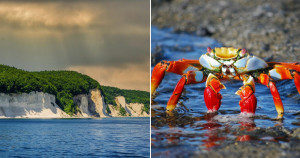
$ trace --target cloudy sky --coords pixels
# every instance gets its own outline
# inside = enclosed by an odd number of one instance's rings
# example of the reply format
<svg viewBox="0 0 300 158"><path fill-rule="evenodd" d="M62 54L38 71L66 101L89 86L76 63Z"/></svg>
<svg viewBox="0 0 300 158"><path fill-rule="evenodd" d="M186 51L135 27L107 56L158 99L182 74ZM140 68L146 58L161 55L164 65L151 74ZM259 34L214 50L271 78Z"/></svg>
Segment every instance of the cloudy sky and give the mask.
<svg viewBox="0 0 300 158"><path fill-rule="evenodd" d="M150 4L149 0L102 0L74 1L70 0L54 1L50 0L38 1L33 0L27 1L0 1L0 64L4 64L31 71L52 70L74 70L88 75L99 81L99 84L120 87L118 88L144 90L149 91L149 57L150 41L149 37L150 13Z"/></svg>

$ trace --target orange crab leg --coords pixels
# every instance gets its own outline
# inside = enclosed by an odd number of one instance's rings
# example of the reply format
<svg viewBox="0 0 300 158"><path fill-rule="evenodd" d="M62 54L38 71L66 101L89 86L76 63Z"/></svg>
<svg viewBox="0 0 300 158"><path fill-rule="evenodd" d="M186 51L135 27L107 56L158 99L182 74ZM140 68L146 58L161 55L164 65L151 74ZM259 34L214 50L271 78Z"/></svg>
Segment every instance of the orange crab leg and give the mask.
<svg viewBox="0 0 300 158"><path fill-rule="evenodd" d="M270 66L277 67L282 67L282 66L289 69L296 70L298 72L300 72L300 66L298 62L292 63L275 62L268 62L269 67Z"/></svg>
<svg viewBox="0 0 300 158"><path fill-rule="evenodd" d="M300 65L296 65L299 63L280 63L275 65L274 64L274 69L270 70L269 73L270 77L276 80L294 79L294 82L299 94L300 94L300 75L298 73L300 70Z"/></svg>
<svg viewBox="0 0 300 158"><path fill-rule="evenodd" d="M167 111L171 111L175 108L178 101L180 97L183 90L184 86L186 82L186 78L184 77L182 77L177 84L174 90L172 95L169 100L167 104L167 108L166 106Z"/></svg>
<svg viewBox="0 0 300 158"><path fill-rule="evenodd" d="M176 86L167 104L167 111L173 111L173 110L176 106L184 88L185 84L190 84L201 83L205 81L205 76L204 76L202 71L188 71L187 73L183 75L183 76L179 81Z"/></svg>
<svg viewBox="0 0 300 158"><path fill-rule="evenodd" d="M281 98L280 99L280 95L277 89L275 82L271 81L270 82L270 77L266 74L260 74L259 78L258 76L258 80L259 80L261 84L265 85L270 88L270 91L273 97L274 102L276 110L278 114L278 118L282 118L283 117L284 109Z"/></svg>
<svg viewBox="0 0 300 158"><path fill-rule="evenodd" d="M162 63L158 63L154 68L152 73L151 82L151 94L153 94L153 93L159 85L161 82L165 74L165 73L167 66L167 65Z"/></svg>
<svg viewBox="0 0 300 158"><path fill-rule="evenodd" d="M221 83L217 77L211 74L209 74L209 75L206 82L206 87L204 93L204 99L206 106L208 110L208 112L217 112L220 107L221 103L222 96L221 95L219 92L221 89L226 89L226 87Z"/></svg>
<svg viewBox="0 0 300 158"><path fill-rule="evenodd" d="M283 117L284 109L281 98L280 97L279 93L276 86L275 82L270 82L269 85L271 93L272 94L275 106L276 109L278 113L278 118L282 118Z"/></svg>
<svg viewBox="0 0 300 158"><path fill-rule="evenodd" d="M190 68L191 69L196 69L201 68L201 67L198 60L191 60L181 59L183 60L175 61L164 61L157 64L154 68L152 72L151 83L151 93L152 95L160 84L164 77L165 73L166 72L170 72L175 73L181 75L183 75L185 71L186 71Z"/></svg>
<svg viewBox="0 0 300 158"><path fill-rule="evenodd" d="M268 87L269 87L268 83L269 85L269 76L266 74L261 73L259 77L258 78L258 79L260 82L262 84Z"/></svg>
<svg viewBox="0 0 300 158"><path fill-rule="evenodd" d="M276 65L275 68L270 71L270 72L272 71L276 71L280 76L280 80L290 79L294 79L293 78L288 68L287 68L282 65Z"/></svg>
<svg viewBox="0 0 300 158"><path fill-rule="evenodd" d="M270 70L269 73L270 77L274 79L275 81L277 80L294 79L294 82L299 94L300 94L300 75L297 73L300 71L300 67L299 63L273 63L274 65L273 64L274 69ZM271 90L272 96L273 94L273 98L278 114L278 118L282 118L284 110L278 91L274 82L270 82L269 86Z"/></svg>
<svg viewBox="0 0 300 158"><path fill-rule="evenodd" d="M294 78L294 82L299 94L300 94L300 76L297 72L293 72Z"/></svg>

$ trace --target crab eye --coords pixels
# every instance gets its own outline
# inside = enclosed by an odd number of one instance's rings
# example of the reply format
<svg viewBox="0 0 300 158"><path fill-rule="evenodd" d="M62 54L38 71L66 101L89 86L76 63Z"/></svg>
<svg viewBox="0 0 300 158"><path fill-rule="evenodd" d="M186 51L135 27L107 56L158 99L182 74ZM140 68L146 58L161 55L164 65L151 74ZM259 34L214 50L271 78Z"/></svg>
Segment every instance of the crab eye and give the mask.
<svg viewBox="0 0 300 158"><path fill-rule="evenodd" d="M239 56L241 57L246 56L244 55L248 52L247 51L245 48L240 51Z"/></svg>
<svg viewBox="0 0 300 158"><path fill-rule="evenodd" d="M209 47L208 46L207 51L208 55L212 57L214 56L214 53L213 53L211 48Z"/></svg>
<svg viewBox="0 0 300 158"><path fill-rule="evenodd" d="M209 53L211 53L211 48L209 46L207 49L208 54Z"/></svg>

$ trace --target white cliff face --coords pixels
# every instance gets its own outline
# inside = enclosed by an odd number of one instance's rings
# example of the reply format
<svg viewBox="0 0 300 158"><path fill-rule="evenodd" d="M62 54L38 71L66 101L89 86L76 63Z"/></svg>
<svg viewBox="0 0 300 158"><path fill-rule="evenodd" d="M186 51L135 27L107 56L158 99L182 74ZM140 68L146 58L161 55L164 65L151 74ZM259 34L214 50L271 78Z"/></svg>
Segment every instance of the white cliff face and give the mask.
<svg viewBox="0 0 300 158"><path fill-rule="evenodd" d="M88 95L84 94L78 95L73 98L74 102L79 108L81 112L81 116L84 117L106 117L110 116L106 113L106 106L107 106L104 101L104 99L99 89L91 89Z"/></svg>
<svg viewBox="0 0 300 158"><path fill-rule="evenodd" d="M106 108L107 106L104 100L104 97L102 95L100 90L98 89L94 89L90 91L90 97L91 101L95 104L95 108L96 112L101 116L99 117L106 117L110 115L108 113L107 115Z"/></svg>
<svg viewBox="0 0 300 158"><path fill-rule="evenodd" d="M56 104L55 100L55 96L51 94L40 92L36 92L17 94L8 94L0 93L0 118L56 118L79 117L121 117L120 111L120 107L123 107L126 111L126 116L141 117L146 117L150 115L142 111L145 105L141 104L135 103L126 104L124 96L118 96L115 100L118 106L108 105L106 104L100 90L98 89L93 89L87 94L82 94L78 95L73 98L74 103L79 107L80 112L75 116L71 116L67 114ZM106 111L107 105L110 109L111 113L109 115Z"/></svg>
<svg viewBox="0 0 300 158"><path fill-rule="evenodd" d="M128 105L127 106L130 111L131 116L136 117L146 117L150 115L148 114L144 111L143 112L144 104L135 103L131 103Z"/></svg>
<svg viewBox="0 0 300 158"><path fill-rule="evenodd" d="M47 93L39 92L30 92L32 93L12 94L8 94L0 93L0 117L4 118L8 117L17 118L23 118L21 117L28 118L60 118L69 117L69 115L59 108L59 107L55 102L55 96Z"/></svg>
<svg viewBox="0 0 300 158"><path fill-rule="evenodd" d="M120 117L121 115L119 111L120 107L123 107L126 111L127 112L126 116L139 117L146 117L150 115L146 113L141 110L145 107L143 106L145 105L137 103L133 103L127 104L124 97L122 96L117 96L115 102L116 100L117 106L109 105L111 111L111 115L114 117Z"/></svg>
<svg viewBox="0 0 300 158"><path fill-rule="evenodd" d="M109 106L111 113L109 114L113 117L121 117L120 112L119 113L120 108L119 105L115 106L110 104L107 105Z"/></svg>
<svg viewBox="0 0 300 158"><path fill-rule="evenodd" d="M89 102L88 95L84 94L80 94L82 95L78 95L73 98L74 103L79 107L80 111L79 115L78 113L77 115L80 117L89 117L93 116L97 117L97 115L94 110L93 111L91 106L89 106Z"/></svg>

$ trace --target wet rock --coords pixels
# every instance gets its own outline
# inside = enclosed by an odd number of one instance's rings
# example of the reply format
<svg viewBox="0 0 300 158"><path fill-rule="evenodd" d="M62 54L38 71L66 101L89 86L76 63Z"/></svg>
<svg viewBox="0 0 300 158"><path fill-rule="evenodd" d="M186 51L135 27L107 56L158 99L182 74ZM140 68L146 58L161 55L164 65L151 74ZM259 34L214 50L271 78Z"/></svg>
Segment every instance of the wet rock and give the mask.
<svg viewBox="0 0 300 158"><path fill-rule="evenodd" d="M272 61L273 57L273 55L272 54L264 58L263 59L268 62Z"/></svg>
<svg viewBox="0 0 300 158"><path fill-rule="evenodd" d="M158 6L164 3L170 2L173 0L151 0L151 6L153 7Z"/></svg>
<svg viewBox="0 0 300 158"><path fill-rule="evenodd" d="M224 143L222 145L215 149L208 152L198 152L193 156L196 157L210 157L219 158L223 157L230 158L237 158L235 157L244 158L252 158L263 157L267 158L280 157L295 157L300 156L299 148L300 146L297 142L293 142L293 146L288 146L290 145L283 147L280 143L274 142L262 142L258 143L256 142L251 141L247 142ZM250 154L245 154L248 153Z"/></svg>
<svg viewBox="0 0 300 158"><path fill-rule="evenodd" d="M300 128L296 128L298 129L295 129L291 135L293 137L300 139Z"/></svg>
<svg viewBox="0 0 300 158"><path fill-rule="evenodd" d="M165 1L157 4L158 0L153 2L156 4L152 6L152 24L153 24L159 27L171 27L178 32L191 32L201 36L210 36L214 38L228 46L246 48L255 55L257 55L263 58L273 55L272 61L276 61L293 62L300 61L300 28L300 3L296 0L280 0L276 1L268 0L264 1L256 0L251 1L245 0L235 0L221 1L217 0L205 1L195 1L181 0Z"/></svg>
<svg viewBox="0 0 300 158"><path fill-rule="evenodd" d="M154 51L155 52L151 53L151 63L153 66L157 64L159 62L163 60L164 56L164 54L162 48L159 46L157 46Z"/></svg>

